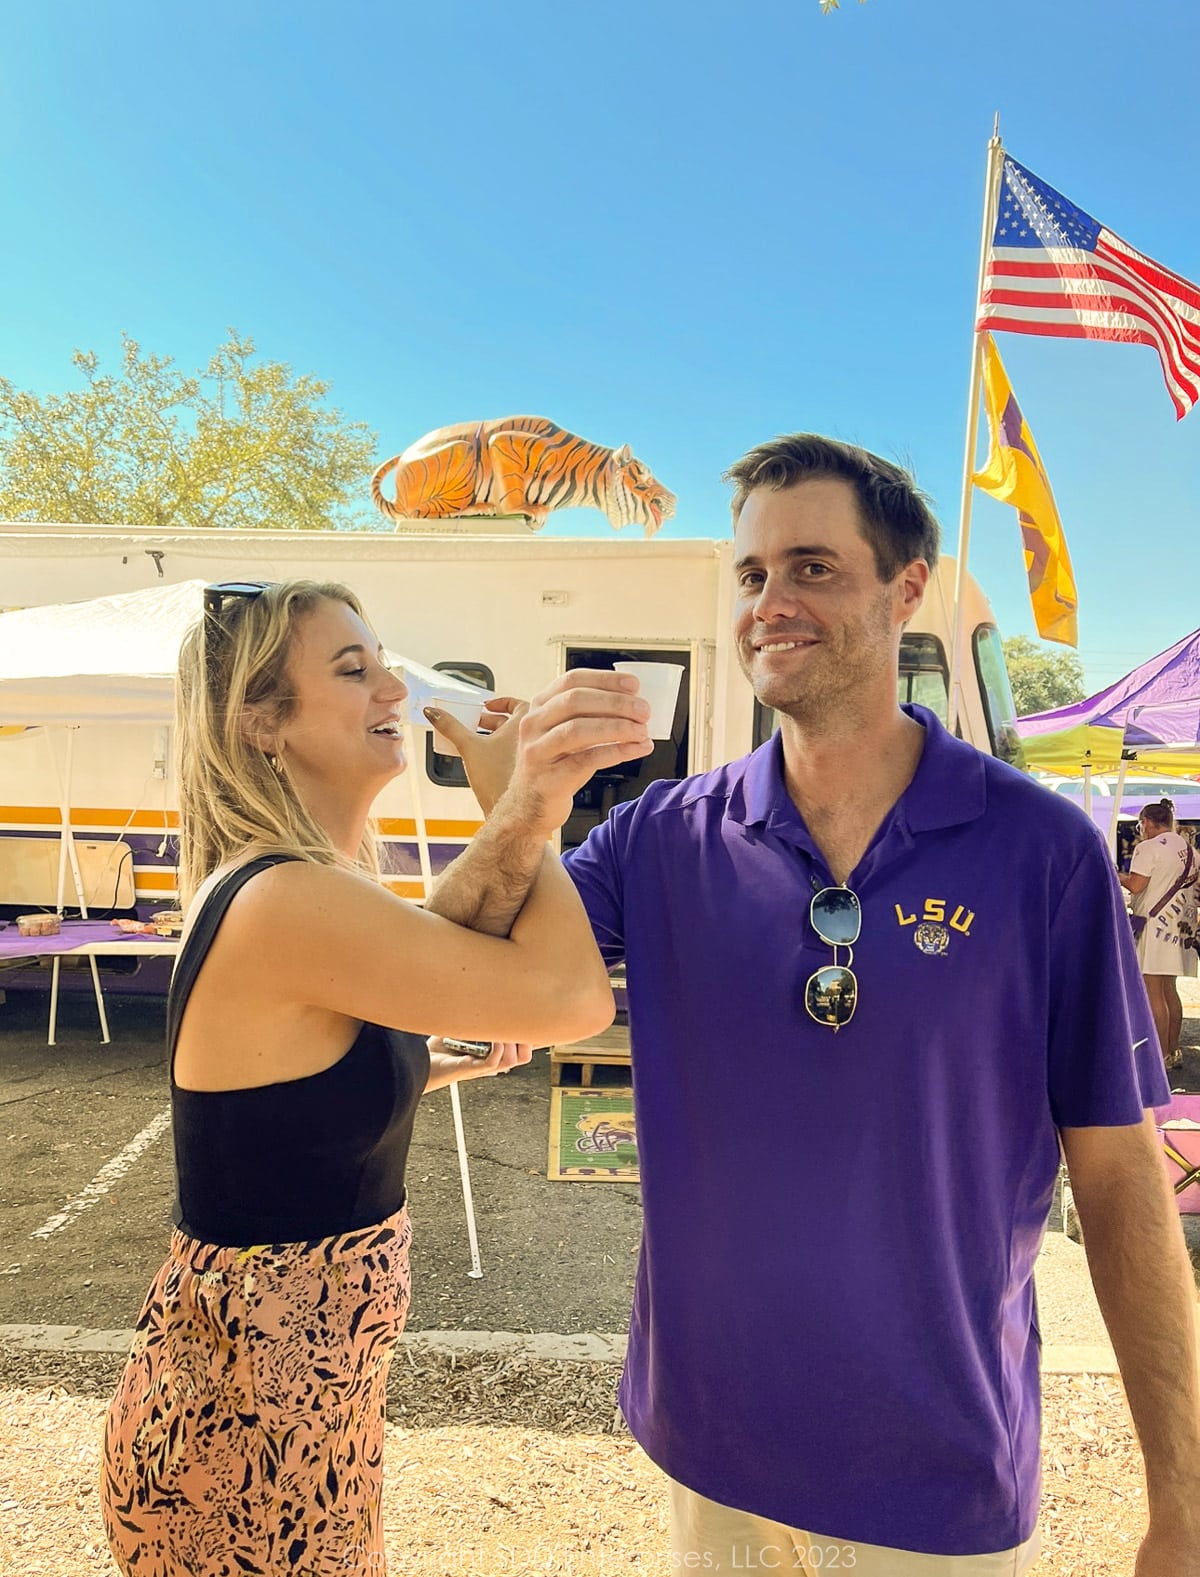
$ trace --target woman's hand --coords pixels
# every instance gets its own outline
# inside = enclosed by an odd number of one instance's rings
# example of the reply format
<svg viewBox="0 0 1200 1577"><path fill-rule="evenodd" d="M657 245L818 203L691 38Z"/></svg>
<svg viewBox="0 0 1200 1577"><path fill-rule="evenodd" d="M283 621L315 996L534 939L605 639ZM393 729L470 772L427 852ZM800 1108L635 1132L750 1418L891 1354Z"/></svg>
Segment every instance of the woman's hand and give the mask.
<svg viewBox="0 0 1200 1577"><path fill-rule="evenodd" d="M491 737L469 731L448 715L428 713L436 728L459 748L472 786L487 813L507 790L520 814L551 835L570 816L574 796L598 770L647 756L654 747L647 730L650 707L637 693L637 681L630 676L610 670L573 669L558 678L527 705L508 697L491 700L483 718Z"/></svg>
<svg viewBox="0 0 1200 1577"><path fill-rule="evenodd" d="M529 704L517 697L492 697L487 701L479 724L486 734L472 732L451 715L429 710L427 714L437 733L443 735L459 750L472 790L485 814L490 812L511 781L515 767L519 736L518 724L529 709Z"/></svg>
<svg viewBox="0 0 1200 1577"><path fill-rule="evenodd" d="M491 1054L486 1059L447 1052L441 1036L432 1036L427 1041L430 1054L430 1075L425 1088L426 1092L465 1080L492 1076L510 1071L514 1067L531 1062L533 1047L527 1044L512 1042L493 1042Z"/></svg>

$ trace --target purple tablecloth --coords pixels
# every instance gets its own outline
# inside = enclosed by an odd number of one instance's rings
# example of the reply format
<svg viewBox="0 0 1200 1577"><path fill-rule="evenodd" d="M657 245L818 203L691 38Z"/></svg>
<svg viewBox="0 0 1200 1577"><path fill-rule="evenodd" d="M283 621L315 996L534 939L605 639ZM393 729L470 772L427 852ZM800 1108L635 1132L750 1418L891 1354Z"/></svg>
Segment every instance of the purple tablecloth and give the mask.
<svg viewBox="0 0 1200 1577"><path fill-rule="evenodd" d="M0 959L29 959L71 952L89 944L108 942L144 942L162 950L163 939L156 934L127 933L113 926L107 921L68 921L63 923L59 935L22 938L13 919L0 933Z"/></svg>

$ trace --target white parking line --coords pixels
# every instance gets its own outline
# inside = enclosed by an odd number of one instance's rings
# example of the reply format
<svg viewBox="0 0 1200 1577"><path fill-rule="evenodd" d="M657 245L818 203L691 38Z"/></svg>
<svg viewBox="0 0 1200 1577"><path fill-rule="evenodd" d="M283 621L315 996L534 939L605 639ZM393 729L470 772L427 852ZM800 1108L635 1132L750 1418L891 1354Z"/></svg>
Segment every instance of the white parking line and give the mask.
<svg viewBox="0 0 1200 1577"><path fill-rule="evenodd" d="M160 1137L170 1124L170 1108L166 1107L115 1156L105 1164L88 1185L59 1211L31 1234L33 1239L46 1239L66 1226L84 1211L92 1206L110 1190L113 1184L123 1176L146 1149Z"/></svg>

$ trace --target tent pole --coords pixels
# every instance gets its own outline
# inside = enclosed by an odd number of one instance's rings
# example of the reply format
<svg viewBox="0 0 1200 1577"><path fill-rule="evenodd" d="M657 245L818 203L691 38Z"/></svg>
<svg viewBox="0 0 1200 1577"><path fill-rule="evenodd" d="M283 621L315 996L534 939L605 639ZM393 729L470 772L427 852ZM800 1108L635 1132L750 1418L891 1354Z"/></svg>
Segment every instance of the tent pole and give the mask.
<svg viewBox="0 0 1200 1577"><path fill-rule="evenodd" d="M424 752L418 753L415 727L407 720L403 725L408 770L406 776L410 787L424 898L428 899L434 885L426 822L423 814L420 777ZM482 1278L483 1273L479 1251L468 1156L458 1086L456 1081L449 1089L467 1228L471 1267L467 1274L474 1279Z"/></svg>
<svg viewBox="0 0 1200 1577"><path fill-rule="evenodd" d="M423 891L423 900L427 900L431 893L433 884L433 874L426 822L423 814L421 790L419 776L424 752L418 753L415 727L409 722L404 722L403 727L407 765L406 777L410 790Z"/></svg>
<svg viewBox="0 0 1200 1577"><path fill-rule="evenodd" d="M58 759L48 730L47 737L60 792L60 851L56 903L56 913L62 918L66 864L69 859L82 919L88 918L85 892L71 825L70 794L73 772L73 750L75 727L68 724L65 730L66 740L65 780L58 767Z"/></svg>
<svg viewBox="0 0 1200 1577"><path fill-rule="evenodd" d="M1086 815L1091 816L1093 800L1091 775L1092 769L1090 762L1083 765L1083 808Z"/></svg>
<svg viewBox="0 0 1200 1577"><path fill-rule="evenodd" d="M480 1259L468 1158L458 1086L456 1081L449 1086L465 1211L467 1223L471 1268L466 1274L473 1279L481 1279L484 1274Z"/></svg>
<svg viewBox="0 0 1200 1577"><path fill-rule="evenodd" d="M1123 754L1120 764L1117 781L1114 790L1113 806L1108 833L1108 843L1115 862L1117 853L1117 835L1121 801L1130 761Z"/></svg>
<svg viewBox="0 0 1200 1577"><path fill-rule="evenodd" d="M56 752L51 731L47 729L46 738L59 791L60 829L60 842L56 897L56 912L61 919L63 911L63 904L67 858L67 846L69 814ZM70 736L67 730L68 753L70 749Z"/></svg>

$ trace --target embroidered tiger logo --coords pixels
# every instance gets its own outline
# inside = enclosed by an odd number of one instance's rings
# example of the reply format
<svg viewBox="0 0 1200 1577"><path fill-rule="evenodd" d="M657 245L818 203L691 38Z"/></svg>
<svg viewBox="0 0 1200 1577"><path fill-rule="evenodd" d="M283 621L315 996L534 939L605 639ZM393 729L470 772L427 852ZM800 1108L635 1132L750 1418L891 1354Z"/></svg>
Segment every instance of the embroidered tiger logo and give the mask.
<svg viewBox="0 0 1200 1577"><path fill-rule="evenodd" d="M914 942L918 949L928 956L943 956L947 953L950 939L949 932L945 926L939 923L927 923L919 924L914 933Z"/></svg>
<svg viewBox="0 0 1200 1577"><path fill-rule="evenodd" d="M602 510L616 529L640 523L649 537L675 512L676 499L631 452L628 445L615 449L588 442L543 417L519 416L437 428L380 466L371 477L371 495L376 505L388 519L432 519L482 515L520 514L538 530L554 508L591 506ZM395 502L383 497L382 482L394 471Z"/></svg>

